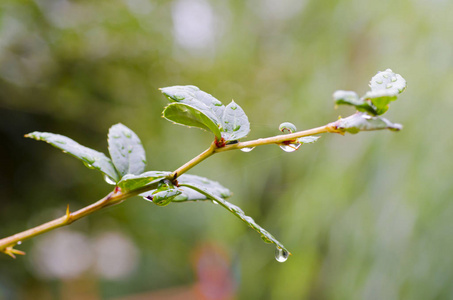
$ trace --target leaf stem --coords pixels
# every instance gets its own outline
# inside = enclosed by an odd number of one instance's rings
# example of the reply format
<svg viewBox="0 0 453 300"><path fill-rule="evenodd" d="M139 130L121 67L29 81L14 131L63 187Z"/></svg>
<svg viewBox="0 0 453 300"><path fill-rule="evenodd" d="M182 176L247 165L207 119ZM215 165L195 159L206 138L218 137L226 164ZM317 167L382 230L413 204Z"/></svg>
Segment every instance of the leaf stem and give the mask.
<svg viewBox="0 0 453 300"><path fill-rule="evenodd" d="M244 142L240 142L235 144L227 145L224 147L215 149L215 153L244 148L250 148L258 146L273 144L280 144L286 141L292 140L303 137L318 134L329 132L337 132L328 125L320 127L288 134L273 136L274 137L262 138L258 139Z"/></svg>

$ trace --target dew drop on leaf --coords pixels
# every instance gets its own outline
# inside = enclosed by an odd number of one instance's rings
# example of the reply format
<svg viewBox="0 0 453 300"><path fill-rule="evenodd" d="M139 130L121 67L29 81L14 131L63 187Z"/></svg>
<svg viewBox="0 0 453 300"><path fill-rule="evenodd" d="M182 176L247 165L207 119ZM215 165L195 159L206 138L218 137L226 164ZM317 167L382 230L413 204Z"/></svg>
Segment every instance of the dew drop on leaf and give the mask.
<svg viewBox="0 0 453 300"><path fill-rule="evenodd" d="M245 147L243 148L239 149L243 152L250 152L256 147Z"/></svg>
<svg viewBox="0 0 453 300"><path fill-rule="evenodd" d="M288 259L289 255L289 253L285 250L278 247L277 247L275 251L275 259L279 262L283 263L284 262Z"/></svg>
<svg viewBox="0 0 453 300"><path fill-rule="evenodd" d="M116 182L108 176L106 175L104 175L104 179L108 184L112 185L116 185Z"/></svg>
<svg viewBox="0 0 453 300"><path fill-rule="evenodd" d="M212 200L212 203L216 205L220 204L217 202L218 201Z"/></svg>
<svg viewBox="0 0 453 300"><path fill-rule="evenodd" d="M288 152L293 152L297 150L301 145L300 143L292 143L287 145L285 144L279 144L279 147L284 151L290 153Z"/></svg>

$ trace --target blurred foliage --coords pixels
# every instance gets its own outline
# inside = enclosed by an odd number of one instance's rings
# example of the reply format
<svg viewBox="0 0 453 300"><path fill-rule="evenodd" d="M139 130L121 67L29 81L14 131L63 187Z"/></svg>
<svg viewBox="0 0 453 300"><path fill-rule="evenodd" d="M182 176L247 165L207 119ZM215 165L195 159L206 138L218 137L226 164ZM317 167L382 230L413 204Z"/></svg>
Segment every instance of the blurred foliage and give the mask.
<svg viewBox="0 0 453 300"><path fill-rule="evenodd" d="M365 92L364 85L378 70L393 69L408 81L408 89L385 116L405 126L401 133L375 132L349 136L325 135L314 145L308 145L289 155L277 147L259 147L249 154L236 151L214 156L190 172L217 180L234 192L231 200L287 245L293 255L284 265L274 260L274 247L264 245L254 232L217 206L204 203L182 203L159 208L137 197L72 224L57 240L49 233L19 246L29 254L14 261L5 255L0 258L0 299L77 299L77 292L100 298L121 297L194 284L202 279L194 250L207 241L225 250L240 299L453 299L453 243L451 239L453 212L453 174L451 117L453 70L452 2L439 0L391 1L332 1L264 0L258 1L154 0L2 0L0 4L0 109L1 167L0 236L7 236L63 214L68 202L72 210L88 205L110 191L100 176L45 144L23 139L23 135L34 130L60 133L107 154L105 134L111 125L121 122L139 134L146 150L149 170L173 170L209 146L212 135L170 124L159 117L166 101L157 89L164 86L194 84L227 104L232 98L247 112L251 125L250 139L274 135L282 121L293 122L300 130L325 124L354 112L348 107L333 109L332 93L339 89ZM78 275L42 271L42 244L55 253L49 260L64 263L77 262L62 246L54 245L65 236L77 245L100 245L104 231L117 233L116 243L137 254L134 270L121 277L93 266L117 247L100 247L101 251L76 251L80 259L94 262ZM108 260L112 266L124 260Z"/></svg>

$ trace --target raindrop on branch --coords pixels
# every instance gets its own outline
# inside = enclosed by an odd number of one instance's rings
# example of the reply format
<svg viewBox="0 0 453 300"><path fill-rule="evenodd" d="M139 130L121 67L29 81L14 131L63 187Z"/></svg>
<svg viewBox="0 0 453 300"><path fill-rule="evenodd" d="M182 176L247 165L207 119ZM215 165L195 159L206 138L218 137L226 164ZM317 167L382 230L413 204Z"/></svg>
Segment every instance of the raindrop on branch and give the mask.
<svg viewBox="0 0 453 300"><path fill-rule="evenodd" d="M255 147L246 147L239 149L243 152L247 152L245 153L250 152L255 148Z"/></svg>
<svg viewBox="0 0 453 300"><path fill-rule="evenodd" d="M279 262L283 263L284 262L288 259L289 255L289 252L285 250L278 247L277 247L275 251L275 259Z"/></svg>

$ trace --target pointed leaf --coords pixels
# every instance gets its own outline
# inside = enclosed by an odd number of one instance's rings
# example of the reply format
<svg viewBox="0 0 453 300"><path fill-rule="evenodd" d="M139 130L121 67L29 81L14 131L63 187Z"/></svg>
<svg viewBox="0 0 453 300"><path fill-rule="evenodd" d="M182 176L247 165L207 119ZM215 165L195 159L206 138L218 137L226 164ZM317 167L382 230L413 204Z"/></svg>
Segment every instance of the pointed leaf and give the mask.
<svg viewBox="0 0 453 300"><path fill-rule="evenodd" d="M116 124L110 128L108 136L108 142L110 155L115 166L120 175L123 176L127 174L133 174L137 175L143 172L146 166L146 160L145 151L139 138L135 133L123 124Z"/></svg>
<svg viewBox="0 0 453 300"><path fill-rule="evenodd" d="M356 93L352 91L348 91L338 90L333 95L334 100L336 105L348 105L355 106L357 110L365 112L368 112L374 115L378 114L377 113L372 103L368 100L363 99L358 97L357 93Z"/></svg>
<svg viewBox="0 0 453 300"><path fill-rule="evenodd" d="M397 131L402 130L402 125L392 123L386 119L381 117L373 117L365 113L357 113L346 118L342 118L335 122L330 123L328 126L335 131L342 133L347 132L354 134L363 131L368 131L386 129Z"/></svg>
<svg viewBox="0 0 453 300"><path fill-rule="evenodd" d="M225 141L237 140L246 136L250 131L250 124L247 116L241 107L233 101L226 106L222 119L223 123L223 129L222 136Z"/></svg>
<svg viewBox="0 0 453 300"><path fill-rule="evenodd" d="M202 103L212 112L215 117L217 121L220 121L224 111L225 107L221 102L211 95L205 92L200 90L197 86L188 85L186 86L175 86L163 88L161 90L164 95L171 101L179 102L184 103L191 105L194 101Z"/></svg>
<svg viewBox="0 0 453 300"><path fill-rule="evenodd" d="M185 105L170 107L176 103L174 103L167 107L164 113L164 118L182 125L198 127L213 132L220 141L221 136L219 128L222 124L221 120L225 107L221 102L208 93L201 91L197 86L173 86L160 89L162 92L170 101Z"/></svg>
<svg viewBox="0 0 453 300"><path fill-rule="evenodd" d="M172 103L166 107L163 112L163 117L178 124L187 126L192 127L197 127L205 130L210 131L220 140L221 136L220 130L218 125L206 114L207 110L200 110L200 109L190 105L182 103Z"/></svg>
<svg viewBox="0 0 453 300"><path fill-rule="evenodd" d="M406 86L406 82L402 76L393 72L391 69L387 69L387 70L379 72L371 79L370 83L371 91L366 93L363 98L372 102L375 108L378 115L385 113L388 109L389 103L397 99L397 95L401 93L405 90Z"/></svg>
<svg viewBox="0 0 453 300"><path fill-rule="evenodd" d="M235 205L230 203L222 198L211 194L206 190L190 184L180 184L183 186L193 189L198 192L204 195L208 198L216 202L220 205L228 210L232 213L239 218L249 226L260 234L263 240L266 242L275 244L278 248L282 249L290 254L286 247L282 244L273 236L266 230L260 226L250 217L245 214L242 209Z"/></svg>
<svg viewBox="0 0 453 300"><path fill-rule="evenodd" d="M298 142L302 144L314 143L315 142L321 137L319 136L305 136L307 137L302 137L297 139Z"/></svg>
<svg viewBox="0 0 453 300"><path fill-rule="evenodd" d="M187 174L183 174L177 178L179 185L184 184L191 184L203 188L215 196L223 198L227 198L231 196L231 192L226 188L219 183L215 181L200 176ZM198 201L209 200L206 196L186 187L177 187L183 193L172 200L176 202L194 201ZM140 196L145 197L150 196L157 191L155 190L151 190L140 195ZM169 171L166 176L167 176L171 173Z"/></svg>
<svg viewBox="0 0 453 300"><path fill-rule="evenodd" d="M32 139L44 141L59 149L63 150L63 152L67 153L77 158L83 162L87 167L99 170L114 181L117 183L120 177L115 168L112 162L105 154L92 149L86 147L79 144L73 140L67 137L62 135L44 132L33 132L24 136Z"/></svg>
<svg viewBox="0 0 453 300"><path fill-rule="evenodd" d="M123 192L125 192L136 189L148 185L158 179L163 179L172 173L171 172L157 171L149 171L138 175L128 174L122 177L122 179L118 182L118 186L120 187Z"/></svg>

